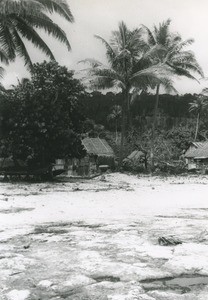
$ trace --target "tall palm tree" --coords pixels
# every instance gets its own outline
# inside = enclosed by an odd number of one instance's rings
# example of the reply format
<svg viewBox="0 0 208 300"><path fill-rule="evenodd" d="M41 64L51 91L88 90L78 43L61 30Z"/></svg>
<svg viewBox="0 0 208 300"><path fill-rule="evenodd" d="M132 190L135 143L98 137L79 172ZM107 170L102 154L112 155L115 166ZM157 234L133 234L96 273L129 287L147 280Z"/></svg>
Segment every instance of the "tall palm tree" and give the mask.
<svg viewBox="0 0 208 300"><path fill-rule="evenodd" d="M35 46L45 53L50 59L54 59L54 55L46 43L40 36L37 30L40 29L44 30L47 34L51 35L66 45L69 51L70 49L70 45L65 33L49 16L50 13L56 12L70 22L74 20L66 0L0 0L0 60L3 62L13 61L17 55L23 58L26 66L30 69L32 68L32 62L30 56L24 43L24 39L30 41Z"/></svg>
<svg viewBox="0 0 208 300"><path fill-rule="evenodd" d="M183 41L179 34L174 34L170 32L170 26L171 20L169 19L161 24L160 23L158 27L154 26L153 31L143 25L143 27L147 35L147 43L149 46L149 51L148 55L152 56L154 63L163 63L170 67L172 71L172 76L184 76L191 79L197 79L191 73L197 73L201 76L203 76L203 72L196 59L194 53L190 51L184 50L185 47L192 44L195 40L190 39ZM153 116L152 128L151 151L150 150L151 163L152 169L154 166L154 147L156 124L160 90L162 84L158 81L156 84L156 98L154 111Z"/></svg>
<svg viewBox="0 0 208 300"><path fill-rule="evenodd" d="M115 136L115 141L117 144L118 138L118 122L120 121L122 113L122 110L120 105L114 105L111 110L111 113L108 115L107 120L110 121L114 121L115 123L115 132L116 138Z"/></svg>
<svg viewBox="0 0 208 300"><path fill-rule="evenodd" d="M196 115L196 126L194 140L195 141L197 140L198 132L199 132L200 120L201 116L204 111L208 106L208 100L206 96L202 94L199 94L196 99L191 103L190 104L189 110L190 112L194 112Z"/></svg>
<svg viewBox="0 0 208 300"><path fill-rule="evenodd" d="M119 160L119 165L120 167L122 162L127 116L128 111L129 113L130 95L131 90L134 86L138 89L146 88L147 85L151 85L151 79L156 79L157 77L158 82L163 82L167 75L170 69L164 66L164 64L159 64L152 66L152 60L149 56L145 56L146 46L142 38L142 33L140 29L130 31L124 22L121 22L117 31L113 31L110 41L108 42L100 36L96 36L104 45L106 49L106 56L109 64L105 66L100 62L93 59L87 59L81 62L86 62L91 65L87 70L87 81L90 85L91 88L100 89L119 88L122 92L123 97L122 108L121 142Z"/></svg>

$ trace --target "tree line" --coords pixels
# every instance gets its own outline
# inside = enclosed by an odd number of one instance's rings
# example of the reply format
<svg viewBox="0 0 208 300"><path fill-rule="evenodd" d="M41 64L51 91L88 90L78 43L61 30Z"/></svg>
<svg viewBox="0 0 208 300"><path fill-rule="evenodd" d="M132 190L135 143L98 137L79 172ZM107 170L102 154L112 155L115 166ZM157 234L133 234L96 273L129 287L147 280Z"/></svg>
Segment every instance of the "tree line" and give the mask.
<svg viewBox="0 0 208 300"><path fill-rule="evenodd" d="M193 39L183 40L180 34L170 31L171 20L169 19L152 28L142 25L138 28L130 30L124 22L120 22L117 30L112 31L109 42L100 36L94 36L104 45L106 52L107 66L93 58L84 59L81 63L88 65L82 73L81 82L74 78L73 72L63 69L56 64L33 64L30 55L24 42L26 38L48 56L50 60L56 61L52 51L38 33L39 28L66 45L67 49L71 49L66 33L52 20L52 14L57 13L72 24L74 19L68 4L65 0L0 0L0 58L2 65L10 63L18 56L24 59L26 67L30 70L32 77L25 85L21 81L13 91L7 91L1 86L3 101L4 113L8 114L8 120L3 119L5 130L8 134L7 141L17 129L21 131L25 126L24 118L18 118L13 114L14 110L5 108L12 103L21 111L24 107L24 114L32 113L31 106L34 110L34 119L26 118L28 124L30 123L28 134L28 142L24 138L21 145L27 145L34 132L32 124L38 123L38 136L42 136L43 143L50 144L52 148L57 149L55 143L46 142L49 130L53 136L53 126L57 130L60 122L56 113L56 118L48 117L51 127L44 121L38 120L38 113L41 109L49 114L53 114L54 102L58 108L59 102L64 106L60 110L63 114L67 113L66 120L62 123L63 129L69 133L71 125L73 133L84 133L90 125L81 116L81 107L83 107L87 117L108 127L111 121L115 121L116 140L120 131L119 164L120 168L124 157L124 147L130 136L138 124L138 117L152 116L151 129L147 131L149 142L149 152L151 168L154 169L156 139L158 132L157 123L158 115L164 114L174 117L178 115L188 117L191 112L197 115L194 139L198 138L201 117L206 107L206 91L199 95L173 96L169 93L177 93L174 84L174 78L184 76L192 80L198 80L196 76L203 77L203 72L197 61L194 53L188 47L193 43ZM74 92L78 87L79 93L69 95L60 93L60 85L65 89L74 84ZM112 89L117 92L104 94L95 91ZM44 77L43 84L38 83L38 74ZM51 88L54 92L53 96L47 86L48 82L52 83ZM74 105L76 107L75 120L71 110ZM160 95L162 89L166 91L166 95ZM54 82L52 75L60 79ZM155 91L153 95L148 94L150 90ZM3 67L0 68L1 76L3 76ZM53 138L55 142L60 143L59 139ZM71 148L73 144L66 138ZM64 151L60 150L59 155L63 155ZM59 78L59 72L65 75ZM8 149L15 148L10 144ZM27 153L24 146L22 152ZM86 88L92 92L86 93ZM67 85L64 78L68 78ZM6 104L3 99L9 100ZM51 94L51 100L47 99ZM42 125L43 131L39 130ZM44 68L49 71L45 73ZM38 99L42 99L40 103Z"/></svg>
<svg viewBox="0 0 208 300"><path fill-rule="evenodd" d="M87 94L81 98L81 102L85 105L85 111L86 117L95 121L95 123L104 125L108 129L112 129L111 123L109 123L108 117L112 112L115 106L119 106L119 111L117 108L117 114L120 115L120 111L122 103L122 93L117 94L110 92L104 94L98 91L96 91ZM198 95L194 94L177 95L163 94L160 96L160 100L158 110L158 117L177 118L193 118L194 114L189 112L190 105L193 101L197 99ZM136 120L138 116L141 117L152 117L154 112L155 96L154 94L144 93L144 94L136 96L130 108L134 125L137 124ZM119 117L119 126L121 121Z"/></svg>

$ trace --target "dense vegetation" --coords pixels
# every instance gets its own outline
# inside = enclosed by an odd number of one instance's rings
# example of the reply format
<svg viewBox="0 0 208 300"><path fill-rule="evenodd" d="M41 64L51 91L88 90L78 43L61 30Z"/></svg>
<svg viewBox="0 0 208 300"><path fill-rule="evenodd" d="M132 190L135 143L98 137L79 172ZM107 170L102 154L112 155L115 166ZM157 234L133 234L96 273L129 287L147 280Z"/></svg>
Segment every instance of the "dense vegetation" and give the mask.
<svg viewBox="0 0 208 300"><path fill-rule="evenodd" d="M10 156L15 160L22 159L34 164L46 164L62 157L80 157L84 155L80 140L81 135L105 137L113 147L117 155L120 169L124 157L136 149L142 150L145 155L145 166L149 165L151 170L162 163L174 161L179 159L191 140L202 140L207 138L207 96L205 90L201 95L189 94L178 96L174 86L174 78L182 76L195 80L203 76L203 71L196 60L195 54L187 48L193 43L193 39L183 40L179 33L171 32L169 19L152 28L143 25L131 31L124 22L120 22L117 30L112 31L109 42L100 36L96 36L106 49L107 66L93 58L81 61L89 66L83 70L81 81L75 79L72 71L58 65L51 50L39 34L38 30L43 30L47 33L66 45L70 51L70 44L65 32L52 20L51 15L57 13L69 22L75 21L66 0L0 0L0 60L2 64L0 68L0 77L3 76L3 65L15 60L17 56L22 57L31 73L31 79L25 79L12 89L6 92L0 83L1 132L0 155L6 157ZM34 65L26 47L25 39L31 42L48 56L51 62ZM106 89L112 92L102 93ZM161 95L161 88L166 92ZM84 86L88 88L87 94Z"/></svg>
<svg viewBox="0 0 208 300"><path fill-rule="evenodd" d="M95 123L104 125L106 129L113 130L113 122L109 122L107 117L111 112L112 107L115 105L122 105L122 94L120 93L116 94L111 92L104 94L100 92L96 91L86 95L81 100L85 108L86 117L95 121ZM171 126L180 121L179 119L190 119L194 115L189 113L189 109L190 103L194 101L198 96L193 94L178 95L162 94L160 97L159 105L158 120L165 118L167 123L167 128L171 128ZM134 101L131 106L131 110L133 119L133 124L137 127L144 126L149 117L152 117L153 115L155 100L155 95L146 93L142 94L142 95L135 97Z"/></svg>
<svg viewBox="0 0 208 300"><path fill-rule="evenodd" d="M197 119L197 115L195 111L190 111L191 105L197 101L202 96L195 94L186 94L181 96L177 95L163 94L160 96L159 107L157 117L157 125L155 145L154 149L155 153L155 166L161 166L165 163L172 163L181 159L184 152L188 147L191 141L194 141ZM116 128L116 115L112 114L112 110L114 111L115 106L120 106L122 102L122 93L115 94L110 92L105 94L98 92L93 92L90 94L86 94L81 100L85 108L85 115L88 120L86 123L91 130L90 134L93 136L105 137L119 156L121 121L121 115L118 111L117 120L118 138L115 134ZM126 141L124 145L124 153L125 157L135 150L141 150L145 152L149 162L150 152L151 134L155 100L155 95L145 93L135 98L131 106L132 118L132 126L128 130L126 134ZM207 111L205 107L200 119L198 140L203 140L207 139L207 130L208 126L207 119ZM141 170L141 166L138 166L138 170ZM206 96L204 101L206 102Z"/></svg>
<svg viewBox="0 0 208 300"><path fill-rule="evenodd" d="M80 134L82 133L84 117L81 112L82 110L78 100L85 92L83 87L78 80L73 78L73 72L68 70L54 62L44 63L33 65L32 77L31 80L24 80L17 86L5 94L1 102L2 124L2 135L0 147L0 157L7 157L11 156L16 161L19 159L27 161L30 166L37 164L44 166L58 158L71 157L82 157L84 153L80 138Z"/></svg>

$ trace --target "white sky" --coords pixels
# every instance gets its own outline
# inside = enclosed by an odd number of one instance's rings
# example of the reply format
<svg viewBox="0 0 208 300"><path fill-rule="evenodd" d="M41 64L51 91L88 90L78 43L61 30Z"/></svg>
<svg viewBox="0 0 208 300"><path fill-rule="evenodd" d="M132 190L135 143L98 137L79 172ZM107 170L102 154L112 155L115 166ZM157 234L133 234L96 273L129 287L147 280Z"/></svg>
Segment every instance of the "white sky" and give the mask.
<svg viewBox="0 0 208 300"><path fill-rule="evenodd" d="M53 18L62 28L66 32L72 47L72 51L68 52L65 46L54 40L54 39L43 34L42 35L52 50L57 60L60 64L65 65L70 69L78 69L77 62L86 58L94 58L105 62L105 51L104 46L93 37L97 34L108 40L112 30L116 30L120 21L123 20L127 25L131 29L139 27L140 23L152 28L152 26L170 18L172 19L171 28L172 32L178 32L182 35L183 39L194 38L195 42L189 49L193 50L207 77L208 77L208 0L68 0L72 12L75 18L75 23L71 24L67 22L58 16ZM7 68L3 83L6 87L17 82L17 78L21 79L21 77L28 76L22 60L18 59ZM187 93L200 92L204 86L208 86L208 81L202 80L200 84L192 80L182 78L176 81L175 86L180 94ZM46 59L45 56L31 45L27 43L30 54L34 62Z"/></svg>

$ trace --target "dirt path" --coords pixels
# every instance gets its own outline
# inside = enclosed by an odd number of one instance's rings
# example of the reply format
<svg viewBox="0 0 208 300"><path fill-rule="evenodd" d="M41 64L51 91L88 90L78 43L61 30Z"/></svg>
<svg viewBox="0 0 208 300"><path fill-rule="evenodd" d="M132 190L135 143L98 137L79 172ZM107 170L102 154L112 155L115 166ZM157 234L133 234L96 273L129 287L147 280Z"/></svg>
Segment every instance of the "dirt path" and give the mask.
<svg viewBox="0 0 208 300"><path fill-rule="evenodd" d="M97 299L126 300L138 299L145 300L171 300L181 299L203 300L208 298L208 194L208 178L170 178L166 180L154 178L141 178L118 174L106 176L106 181L95 180L75 183L37 184L9 184L1 183L0 214L0 300L25 300L70 299L93 300ZM166 237L172 235L181 239L183 245L171 246L162 246L158 244L158 239L161 235Z"/></svg>

